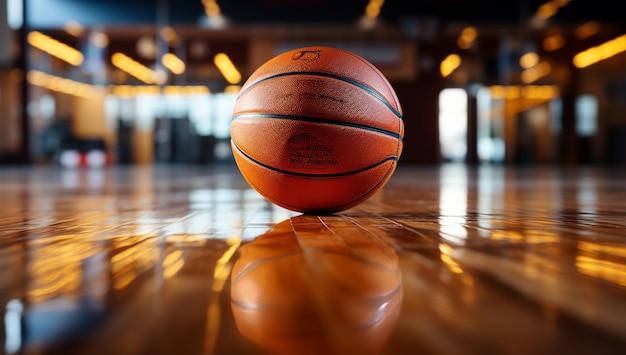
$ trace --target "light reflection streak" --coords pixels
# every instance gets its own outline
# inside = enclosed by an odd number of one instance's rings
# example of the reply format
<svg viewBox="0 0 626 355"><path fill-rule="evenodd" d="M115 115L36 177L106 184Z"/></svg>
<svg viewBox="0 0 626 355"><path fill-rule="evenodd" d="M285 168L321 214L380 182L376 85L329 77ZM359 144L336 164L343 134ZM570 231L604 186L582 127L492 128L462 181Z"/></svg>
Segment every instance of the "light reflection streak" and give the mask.
<svg viewBox="0 0 626 355"><path fill-rule="evenodd" d="M579 272L593 277L600 278L605 280L622 286L626 286L626 265L619 263L587 256L577 256L576 258L575 265Z"/></svg>
<svg viewBox="0 0 626 355"><path fill-rule="evenodd" d="M229 247L217 261L214 271L212 287L213 295L210 302L207 313L207 323L204 346L205 354L213 354L219 333L221 319L220 314L220 302L218 294L223 290L226 280L229 278L232 265L230 261L232 257L241 244L242 240L241 236L233 236L225 240Z"/></svg>
<svg viewBox="0 0 626 355"><path fill-rule="evenodd" d="M212 289L215 292L221 292L224 286L225 282L229 276L231 266L229 262L235 252L238 248L241 243L241 237L238 236L227 239L226 241L230 246L224 254L217 260L216 265L217 263L214 273L214 277Z"/></svg>
<svg viewBox="0 0 626 355"><path fill-rule="evenodd" d="M598 203L596 181L591 177L583 177L579 182L578 190L576 195L577 201L579 205L579 213L593 214L597 213L597 201Z"/></svg>
<svg viewBox="0 0 626 355"><path fill-rule="evenodd" d="M478 172L478 212L480 216L487 216L489 217L479 219L477 224L481 227L487 229L493 228L494 224L497 220L492 217L495 211L504 210L504 199L503 199L505 187L504 170L494 167L481 167ZM482 237L491 238L489 231L480 230L478 234Z"/></svg>
<svg viewBox="0 0 626 355"><path fill-rule="evenodd" d="M120 243L115 239L117 247L126 247L127 249L121 251L111 257L111 267L113 274L113 288L117 290L123 289L132 283L140 273L153 267L157 259L155 244L155 238L148 238L145 236L135 236L121 239ZM127 246L129 241L140 240L135 245Z"/></svg>
<svg viewBox="0 0 626 355"><path fill-rule="evenodd" d="M558 266L555 262L548 258L532 254L527 254L524 258L524 266L523 273L528 277L537 278L535 277L540 277L542 273L550 272L556 274L558 271Z"/></svg>
<svg viewBox="0 0 626 355"><path fill-rule="evenodd" d="M491 232L490 240L499 241L504 241L521 243L532 244L549 243L553 243L558 242L561 238L556 234L551 232L547 232L535 230L524 230L520 231L508 230L495 230Z"/></svg>
<svg viewBox="0 0 626 355"><path fill-rule="evenodd" d="M465 227L467 210L467 195L468 191L467 184L467 172L463 166L450 165L442 167L440 182L440 192L439 205L440 215L439 219L440 229L440 236L445 239L458 243L463 243L467 236L467 232Z"/></svg>
<svg viewBox="0 0 626 355"><path fill-rule="evenodd" d="M162 263L163 269L163 277L166 279L170 278L176 274L183 266L185 263L183 256L183 252L180 250L175 250L169 254L164 258Z"/></svg>
<svg viewBox="0 0 626 355"><path fill-rule="evenodd" d="M600 253L607 253L622 257L626 257L626 247L622 246L610 245L603 245L595 243L587 242L579 242L578 246L581 251L595 252Z"/></svg>
<svg viewBox="0 0 626 355"><path fill-rule="evenodd" d="M196 246L200 247L207 242L207 240L211 239L213 235L212 233L176 233L172 234L168 234L163 241L168 244L180 245L189 246Z"/></svg>
<svg viewBox="0 0 626 355"><path fill-rule="evenodd" d="M440 258L451 272L458 274L462 274L463 270L456 261L454 261L450 255L452 252L452 248L448 245L444 243L439 244L439 249L441 253Z"/></svg>
<svg viewBox="0 0 626 355"><path fill-rule="evenodd" d="M474 278L470 274L465 272L458 262L452 256L455 251L450 245L443 243L439 243L440 259L445 265L448 270L456 275L463 285L461 294L462 300L466 303L470 303L474 302L475 298Z"/></svg>
<svg viewBox="0 0 626 355"><path fill-rule="evenodd" d="M28 266L29 272L31 279L27 287L27 295L30 302L36 303L62 294L66 295L70 295L78 290L83 280L83 272L82 261L95 253L96 249L90 243L80 243L62 242L60 243L40 244L38 248L32 248L31 261ZM70 239L75 238L80 239L83 235L63 235L56 238L58 240Z"/></svg>
<svg viewBox="0 0 626 355"><path fill-rule="evenodd" d="M133 271L129 271L123 274L119 274L113 279L115 279L113 283L113 288L117 290L120 290L128 286L131 282L135 280L136 276L136 275Z"/></svg>

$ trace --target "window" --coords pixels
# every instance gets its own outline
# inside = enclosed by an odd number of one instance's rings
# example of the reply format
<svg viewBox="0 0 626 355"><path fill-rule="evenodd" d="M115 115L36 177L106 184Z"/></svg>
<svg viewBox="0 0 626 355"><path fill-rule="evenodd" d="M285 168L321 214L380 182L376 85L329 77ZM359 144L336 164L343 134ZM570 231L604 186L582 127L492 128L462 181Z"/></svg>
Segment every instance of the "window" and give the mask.
<svg viewBox="0 0 626 355"><path fill-rule="evenodd" d="M583 137L587 137L595 135L597 127L597 101L595 97L591 95L580 95L576 100L576 131L579 136Z"/></svg>
<svg viewBox="0 0 626 355"><path fill-rule="evenodd" d="M442 157L449 162L460 162L464 161L467 150L467 117L468 119L467 106L468 97L465 89L453 88L442 90L439 96L439 138Z"/></svg>

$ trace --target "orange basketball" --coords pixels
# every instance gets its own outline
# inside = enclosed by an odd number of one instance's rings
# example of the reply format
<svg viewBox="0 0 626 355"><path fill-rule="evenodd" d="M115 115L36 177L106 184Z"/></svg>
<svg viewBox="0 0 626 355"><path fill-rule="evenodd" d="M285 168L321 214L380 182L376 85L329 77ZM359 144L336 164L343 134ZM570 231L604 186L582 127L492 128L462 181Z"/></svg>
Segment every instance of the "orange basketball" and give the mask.
<svg viewBox="0 0 626 355"><path fill-rule="evenodd" d="M384 186L395 170L401 152L404 130L401 106L393 89L387 79L374 65L354 53L331 47L307 47L293 50L277 55L258 68L245 82L235 104L231 126L231 144L237 166L248 183L265 198L275 204L294 211L309 213L333 213L353 207L367 199Z"/></svg>

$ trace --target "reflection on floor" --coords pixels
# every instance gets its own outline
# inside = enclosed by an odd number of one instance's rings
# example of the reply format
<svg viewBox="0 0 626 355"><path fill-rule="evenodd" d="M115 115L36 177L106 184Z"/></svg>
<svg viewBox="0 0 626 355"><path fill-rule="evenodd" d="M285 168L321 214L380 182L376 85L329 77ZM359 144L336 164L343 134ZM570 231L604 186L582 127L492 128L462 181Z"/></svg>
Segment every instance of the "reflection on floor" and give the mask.
<svg viewBox="0 0 626 355"><path fill-rule="evenodd" d="M387 186L371 199L353 209L333 215L319 216L302 215L271 205L248 187L234 167L143 166L77 170L38 167L0 169L0 301L5 310L0 332L5 354L419 354L618 354L626 347L626 172L622 169L466 167L400 167Z"/></svg>

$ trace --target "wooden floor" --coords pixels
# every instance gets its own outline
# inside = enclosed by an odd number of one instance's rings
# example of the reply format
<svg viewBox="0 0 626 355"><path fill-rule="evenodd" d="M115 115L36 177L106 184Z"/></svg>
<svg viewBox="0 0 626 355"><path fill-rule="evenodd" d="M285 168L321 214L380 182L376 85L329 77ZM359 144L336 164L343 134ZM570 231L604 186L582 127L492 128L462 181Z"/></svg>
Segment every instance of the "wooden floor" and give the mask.
<svg viewBox="0 0 626 355"><path fill-rule="evenodd" d="M88 170L62 170L58 168L0 168L0 301L5 313L0 328L3 353L13 354L413 354L623 354L626 347L626 170L589 168L417 167L400 167L384 189L365 203L345 212L326 216L300 215L269 204L247 186L233 166L200 167L146 166Z"/></svg>

